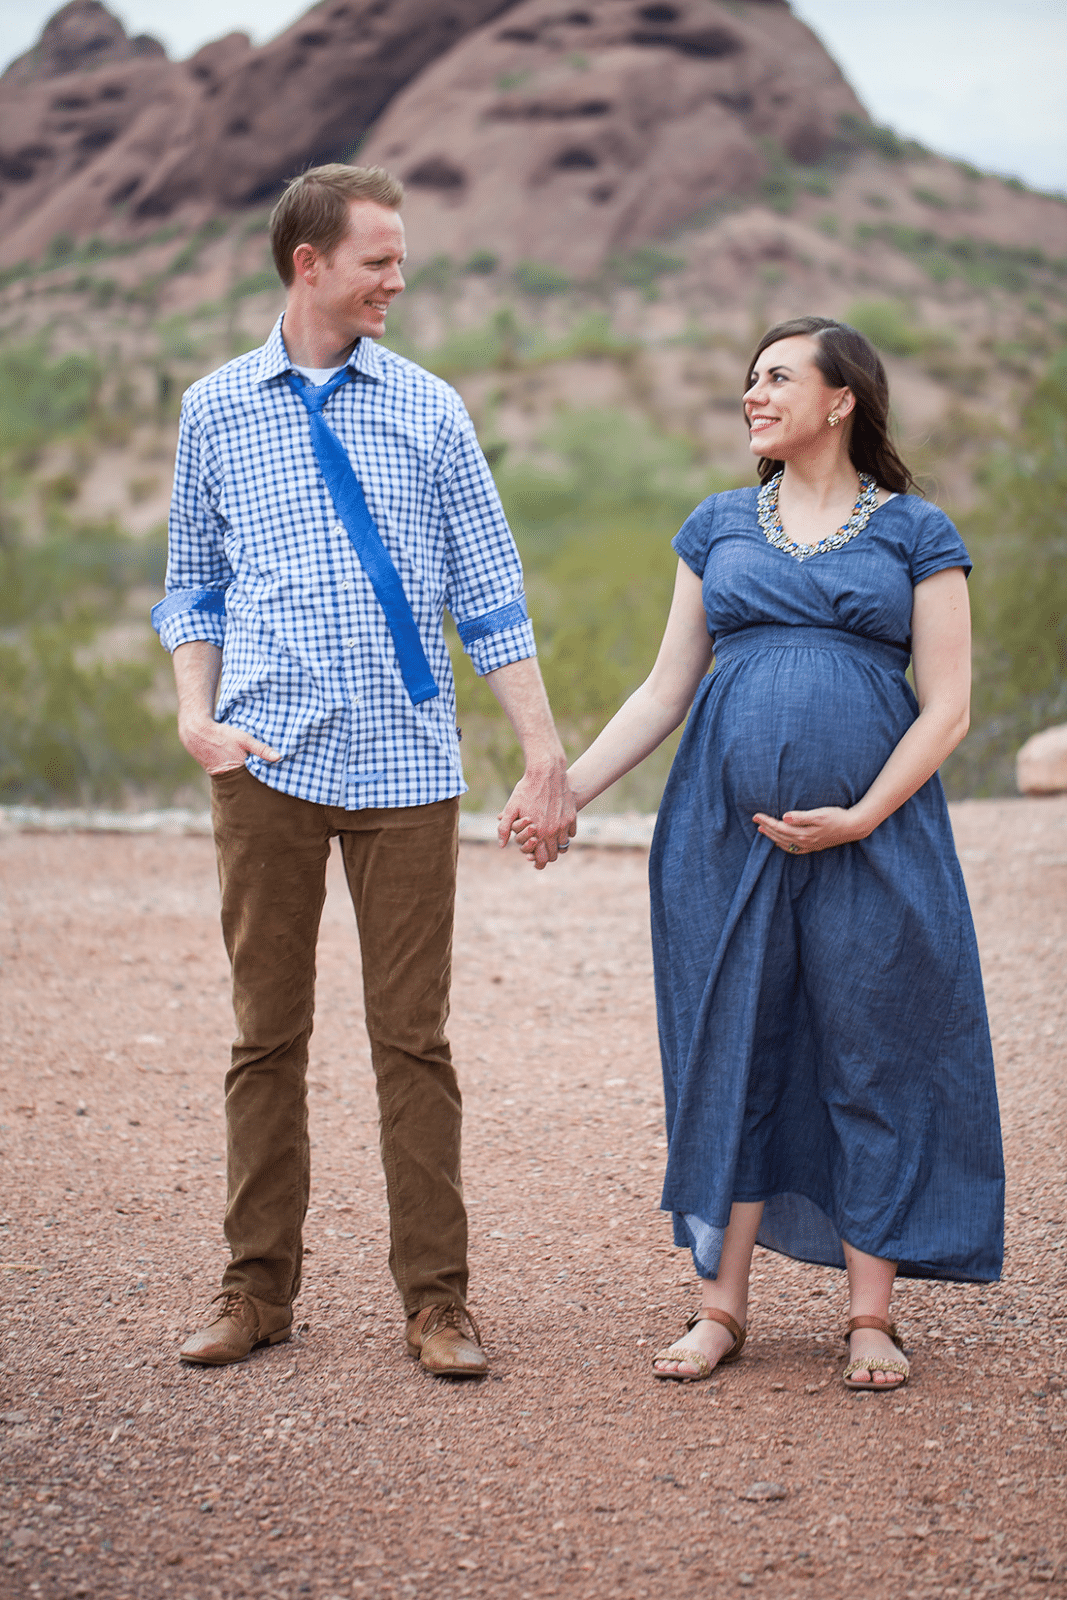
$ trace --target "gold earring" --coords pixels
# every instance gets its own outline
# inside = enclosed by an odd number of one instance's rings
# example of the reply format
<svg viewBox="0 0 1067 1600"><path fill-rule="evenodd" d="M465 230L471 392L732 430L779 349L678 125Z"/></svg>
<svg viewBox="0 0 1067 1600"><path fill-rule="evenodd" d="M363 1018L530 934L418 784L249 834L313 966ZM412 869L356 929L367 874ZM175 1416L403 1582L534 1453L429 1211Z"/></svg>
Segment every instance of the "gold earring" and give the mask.
<svg viewBox="0 0 1067 1600"><path fill-rule="evenodd" d="M829 425L832 427L839 425L841 418L835 411L829 415L827 420Z"/></svg>

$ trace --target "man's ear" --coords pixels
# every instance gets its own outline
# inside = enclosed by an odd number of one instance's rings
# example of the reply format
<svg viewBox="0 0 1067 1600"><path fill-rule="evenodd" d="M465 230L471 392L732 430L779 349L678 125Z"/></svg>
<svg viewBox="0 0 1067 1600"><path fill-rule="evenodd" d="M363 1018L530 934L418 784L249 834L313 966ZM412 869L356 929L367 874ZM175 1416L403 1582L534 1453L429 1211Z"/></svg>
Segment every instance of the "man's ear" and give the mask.
<svg viewBox="0 0 1067 1600"><path fill-rule="evenodd" d="M308 243L301 243L294 249L293 256L294 274L298 277L312 285L317 281L318 269L321 262L321 256L314 246Z"/></svg>

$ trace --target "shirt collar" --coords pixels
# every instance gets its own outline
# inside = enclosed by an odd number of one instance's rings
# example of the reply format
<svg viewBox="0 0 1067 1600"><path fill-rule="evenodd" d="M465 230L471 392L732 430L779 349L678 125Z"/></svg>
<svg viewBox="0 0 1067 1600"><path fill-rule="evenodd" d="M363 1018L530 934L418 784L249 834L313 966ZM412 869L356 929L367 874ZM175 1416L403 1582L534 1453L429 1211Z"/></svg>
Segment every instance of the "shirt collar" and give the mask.
<svg viewBox="0 0 1067 1600"><path fill-rule="evenodd" d="M256 377L257 382L264 383L295 370L282 336L282 318L280 315L269 337L262 349ZM376 345L369 339L364 337L358 340L346 363L349 368L372 381L380 381L383 376L381 355Z"/></svg>

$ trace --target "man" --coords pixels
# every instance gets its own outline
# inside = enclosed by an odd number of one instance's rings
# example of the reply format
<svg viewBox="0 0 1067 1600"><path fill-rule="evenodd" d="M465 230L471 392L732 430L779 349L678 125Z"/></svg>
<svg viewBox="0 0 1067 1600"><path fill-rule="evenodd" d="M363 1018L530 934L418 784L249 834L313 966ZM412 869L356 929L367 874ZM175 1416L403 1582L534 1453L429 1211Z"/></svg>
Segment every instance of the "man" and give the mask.
<svg viewBox="0 0 1067 1600"><path fill-rule="evenodd" d="M562 753L539 674L517 553L467 413L452 388L373 342L384 333L389 306L403 288L402 186L383 170L324 165L292 181L271 217L272 251L287 294L284 313L265 344L190 387L183 406L170 525L167 594L152 619L174 660L181 741L210 776L224 934L232 968L237 1033L226 1083L228 1189L225 1228L230 1249L217 1318L181 1346L182 1361L213 1365L243 1360L254 1346L287 1340L301 1275L301 1231L309 1194L306 1068L313 1013L315 948L331 840L338 837L360 934L366 1015L379 1098L382 1154L390 1213L390 1266L405 1308L407 1347L432 1373L479 1376L488 1365L467 1308L467 1232L460 1171L461 1100L444 1030L448 1005L461 772L452 673L441 625L444 608L519 736L527 768L502 817L501 842L521 815L540 837L539 867L566 848L576 823Z"/></svg>

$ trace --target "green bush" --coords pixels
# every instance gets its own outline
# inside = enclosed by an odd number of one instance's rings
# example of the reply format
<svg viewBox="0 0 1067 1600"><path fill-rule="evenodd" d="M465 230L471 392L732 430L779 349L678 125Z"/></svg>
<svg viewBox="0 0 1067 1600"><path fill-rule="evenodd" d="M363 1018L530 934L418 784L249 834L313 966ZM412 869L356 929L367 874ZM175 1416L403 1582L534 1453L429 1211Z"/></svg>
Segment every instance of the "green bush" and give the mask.
<svg viewBox="0 0 1067 1600"><path fill-rule="evenodd" d="M282 292L282 286L275 270L264 269L240 278L234 283L229 292L229 299L235 300L266 292Z"/></svg>
<svg viewBox="0 0 1067 1600"><path fill-rule="evenodd" d="M623 253L617 253L610 256L607 261L604 275L609 281L625 286L643 289L651 288L663 276L683 270L686 265L684 258L670 254L654 246L645 246Z"/></svg>
<svg viewBox="0 0 1067 1600"><path fill-rule="evenodd" d="M60 626L34 626L16 643L0 644L0 802L9 803L97 802L117 798L130 784L165 793L195 778L197 769L178 742L172 718L157 715L146 704L156 673L149 659L84 666L77 660L77 646L91 630Z"/></svg>
<svg viewBox="0 0 1067 1600"><path fill-rule="evenodd" d="M530 261L522 261L517 265L514 276L519 287L524 293L537 297L546 297L565 292L570 286L570 278L551 265Z"/></svg>
<svg viewBox="0 0 1067 1600"><path fill-rule="evenodd" d="M920 203L934 209L944 210L951 209L951 202L938 192L925 187L916 187L911 190L912 197Z"/></svg>
<svg viewBox="0 0 1067 1600"><path fill-rule="evenodd" d="M940 347L946 342L944 336L917 328L909 319L905 308L898 302L887 300L873 300L854 303L847 313L846 321L863 333L883 353L900 356L912 356L924 353L935 346Z"/></svg>
<svg viewBox="0 0 1067 1600"><path fill-rule="evenodd" d="M541 442L554 463L552 470L510 465L497 473L501 494L523 557L531 615L535 625L542 672L569 754L582 750L652 668L669 608L677 562L669 541L692 507L712 489L726 486L695 466L687 445L622 412L564 413ZM471 793L466 803L476 810L500 805L521 772L521 755L489 692L454 648L464 762ZM677 741L675 737L606 795L601 808L655 810Z"/></svg>
<svg viewBox="0 0 1067 1600"><path fill-rule="evenodd" d="M784 214L791 210L795 202L798 183L798 170L777 141L766 139L763 144L767 166L760 187L763 197L772 208Z"/></svg>
<svg viewBox="0 0 1067 1600"><path fill-rule="evenodd" d="M0 453L19 447L36 447L72 431L89 418L96 404L102 376L100 365L93 357L73 353L53 361L49 359L47 340L39 338L29 342L0 349Z"/></svg>
<svg viewBox="0 0 1067 1600"><path fill-rule="evenodd" d="M976 288L1002 287L1014 293L1029 292L1035 273L1056 283L1067 276L1067 258L1048 257L1040 248L1029 246L1007 246L965 235L948 238L929 229L915 229L892 223L875 224L859 223L855 231L857 243L880 242L888 245L915 261L935 282L944 282L953 277L960 277Z"/></svg>
<svg viewBox="0 0 1067 1600"><path fill-rule="evenodd" d="M1067 721L1067 350L1055 357L1025 410L1020 434L989 457L981 506L960 523L976 564L970 590L975 634L975 672L972 733L946 767L946 781L952 793L976 795L1014 792L1014 754L1029 735L1051 724Z"/></svg>
<svg viewBox="0 0 1067 1600"><path fill-rule="evenodd" d="M892 128L862 120L847 112L840 119L842 144L849 150L871 150L885 160L896 162L924 157L928 153L923 146L915 141L902 139Z"/></svg>
<svg viewBox="0 0 1067 1600"><path fill-rule="evenodd" d="M473 253L464 264L463 269L464 273L479 275L490 275L496 271L499 265L499 259L496 254L491 251L483 249Z"/></svg>
<svg viewBox="0 0 1067 1600"><path fill-rule="evenodd" d="M407 280L409 289L427 289L440 292L450 287L455 275L455 266L447 255L439 254L428 263L413 273Z"/></svg>

